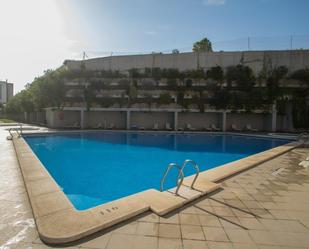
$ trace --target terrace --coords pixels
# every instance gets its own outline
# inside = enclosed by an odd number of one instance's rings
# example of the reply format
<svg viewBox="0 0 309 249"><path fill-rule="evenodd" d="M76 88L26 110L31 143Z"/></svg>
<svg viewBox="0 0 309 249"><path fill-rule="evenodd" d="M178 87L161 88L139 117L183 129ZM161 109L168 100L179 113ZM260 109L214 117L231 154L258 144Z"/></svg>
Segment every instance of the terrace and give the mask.
<svg viewBox="0 0 309 249"><path fill-rule="evenodd" d="M198 199L164 216L159 216L150 212L144 213L127 221L98 232L83 239L63 246L73 248L176 248L306 248L309 243L309 203L307 197L309 190L309 171L302 167L297 164L306 158L309 152L308 148L298 147L248 170L221 181L221 189ZM1 156L1 174L6 178L1 183L1 210L5 210L0 221L2 231L0 240L2 248L49 248L40 239L34 221L32 211L12 143L5 139L8 133L5 129L1 127L0 136Z"/></svg>

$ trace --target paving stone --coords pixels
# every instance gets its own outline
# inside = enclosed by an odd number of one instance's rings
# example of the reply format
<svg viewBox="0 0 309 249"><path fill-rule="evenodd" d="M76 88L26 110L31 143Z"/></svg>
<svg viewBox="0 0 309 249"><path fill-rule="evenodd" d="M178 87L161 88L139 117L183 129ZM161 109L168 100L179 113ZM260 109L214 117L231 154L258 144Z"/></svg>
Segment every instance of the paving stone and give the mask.
<svg viewBox="0 0 309 249"><path fill-rule="evenodd" d="M185 225L181 225L181 229L182 237L183 239L196 240L205 240L204 234L201 226Z"/></svg>
<svg viewBox="0 0 309 249"><path fill-rule="evenodd" d="M233 249L233 247L232 243L225 242L221 242L207 241L208 248L211 249Z"/></svg>
<svg viewBox="0 0 309 249"><path fill-rule="evenodd" d="M180 225L170 224L159 224L159 237L174 238L181 238L181 234Z"/></svg>
<svg viewBox="0 0 309 249"><path fill-rule="evenodd" d="M157 236L158 236L158 223L142 222L138 222L136 233L136 234L140 235Z"/></svg>
<svg viewBox="0 0 309 249"><path fill-rule="evenodd" d="M180 239L175 239L163 238L159 238L159 242L158 249L183 249L182 240Z"/></svg>
<svg viewBox="0 0 309 249"><path fill-rule="evenodd" d="M183 240L183 248L186 249L207 249L208 247L206 241L192 240Z"/></svg>
<svg viewBox="0 0 309 249"><path fill-rule="evenodd" d="M230 241L232 241L234 243L253 243L253 242L250 237L248 232L245 230L226 229L225 229L225 231Z"/></svg>
<svg viewBox="0 0 309 249"><path fill-rule="evenodd" d="M199 226L200 224L199 219L199 215L195 214L184 214L180 213L179 218L180 216L180 222L181 224L192 225L197 225Z"/></svg>
<svg viewBox="0 0 309 249"><path fill-rule="evenodd" d="M204 234L207 241L220 241L224 242L229 241L229 240L224 229L219 227L203 227Z"/></svg>

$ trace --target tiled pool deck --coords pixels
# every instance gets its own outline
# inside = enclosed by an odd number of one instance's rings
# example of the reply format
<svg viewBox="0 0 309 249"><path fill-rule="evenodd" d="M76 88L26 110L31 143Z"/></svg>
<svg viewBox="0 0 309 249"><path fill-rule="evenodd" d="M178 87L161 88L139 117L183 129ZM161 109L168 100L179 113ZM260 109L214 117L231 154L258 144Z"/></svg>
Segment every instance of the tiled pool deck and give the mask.
<svg viewBox="0 0 309 249"><path fill-rule="evenodd" d="M151 213L147 213L80 241L70 246L70 248L113 248L117 249L128 248L182 248L186 249L193 248L197 249L201 248L309 248L309 170L296 165L309 155L309 149L299 148L285 154L226 180L222 182L223 189L204 198L198 200L163 218ZM28 199L12 142L6 140L7 131L0 127L0 169L1 173L0 190L0 249L9 248L51 248L42 243L38 236Z"/></svg>

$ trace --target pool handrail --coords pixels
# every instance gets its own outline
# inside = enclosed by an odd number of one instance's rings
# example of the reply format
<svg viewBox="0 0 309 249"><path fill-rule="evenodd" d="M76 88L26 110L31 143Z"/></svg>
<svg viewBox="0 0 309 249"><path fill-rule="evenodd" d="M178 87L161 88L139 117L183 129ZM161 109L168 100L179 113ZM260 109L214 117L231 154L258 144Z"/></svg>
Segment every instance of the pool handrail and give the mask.
<svg viewBox="0 0 309 249"><path fill-rule="evenodd" d="M174 163L170 163L167 168L161 180L160 187L160 191L162 192L164 188L164 183L167 176L171 168L176 167L179 171L179 173L177 177L176 183L177 187L175 193L177 195L182 182L183 182L184 175L182 171L181 172L181 168L178 164ZM181 180L178 179L182 178L181 179Z"/></svg>
<svg viewBox="0 0 309 249"><path fill-rule="evenodd" d="M199 175L200 171L199 167L194 160L188 159L186 160L185 160L178 175L177 179L179 179L180 177L180 173L184 176L183 171L187 164L192 163L194 167L196 172L195 176L192 182L190 187L193 189L194 189L194 184L196 181ZM181 178L180 182L179 187L182 184L184 177Z"/></svg>
<svg viewBox="0 0 309 249"><path fill-rule="evenodd" d="M306 141L309 137L309 134L306 132L302 132L304 133L300 133L297 138L298 141L302 140L302 139Z"/></svg>
<svg viewBox="0 0 309 249"><path fill-rule="evenodd" d="M10 135L13 139L13 136L12 131L15 131L17 134L19 139L21 137L23 132L22 131L22 124L20 123L19 122L20 130L19 132L17 128L11 128L8 130L10 134Z"/></svg>

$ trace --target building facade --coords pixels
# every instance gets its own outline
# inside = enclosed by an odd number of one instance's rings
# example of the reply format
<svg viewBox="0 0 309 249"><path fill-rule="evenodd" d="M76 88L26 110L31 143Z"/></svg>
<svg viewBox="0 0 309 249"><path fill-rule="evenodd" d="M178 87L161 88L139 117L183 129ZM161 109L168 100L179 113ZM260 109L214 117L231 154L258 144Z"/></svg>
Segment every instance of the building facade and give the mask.
<svg viewBox="0 0 309 249"><path fill-rule="evenodd" d="M7 103L10 98L13 97L13 91L14 91L13 87L13 83L9 83L6 81L0 81L0 104L4 104Z"/></svg>

